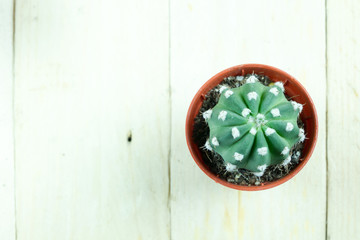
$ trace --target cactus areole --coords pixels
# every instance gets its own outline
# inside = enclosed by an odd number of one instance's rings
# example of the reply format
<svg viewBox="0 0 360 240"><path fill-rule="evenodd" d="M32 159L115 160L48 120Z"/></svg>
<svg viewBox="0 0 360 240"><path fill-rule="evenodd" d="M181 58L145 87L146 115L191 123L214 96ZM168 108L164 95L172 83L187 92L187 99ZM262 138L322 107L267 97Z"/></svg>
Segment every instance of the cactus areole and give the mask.
<svg viewBox="0 0 360 240"><path fill-rule="evenodd" d="M281 82L277 82L268 86L264 85L258 81L255 75L246 79L246 83L239 87L235 88L220 88L221 94L218 103L212 108L202 114L209 127L210 131L210 135L205 145L208 150L214 151L222 156L225 162L227 171L234 171L239 168L247 169L258 176L262 176L267 167L271 165L281 164L285 165L290 162L291 158L290 150L297 143L305 140L304 130L298 127L297 120L303 106L295 101L288 101L283 92L284 88Z"/></svg>

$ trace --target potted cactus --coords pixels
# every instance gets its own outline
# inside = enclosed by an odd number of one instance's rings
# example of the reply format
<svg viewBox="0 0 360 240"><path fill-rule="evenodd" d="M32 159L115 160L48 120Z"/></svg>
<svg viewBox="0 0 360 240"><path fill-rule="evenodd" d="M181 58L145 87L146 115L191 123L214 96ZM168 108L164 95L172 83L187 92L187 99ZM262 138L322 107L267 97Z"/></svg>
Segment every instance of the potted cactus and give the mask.
<svg viewBox="0 0 360 240"><path fill-rule="evenodd" d="M269 66L256 64L248 64L230 68L216 75L205 84L194 98L189 108L186 127L187 142L191 153L195 161L206 174L216 181L226 186L240 190L260 190L270 188L280 184L288 180L298 172L308 161L315 145L317 134L317 118L315 108L310 97L304 88L292 77L283 71Z"/></svg>

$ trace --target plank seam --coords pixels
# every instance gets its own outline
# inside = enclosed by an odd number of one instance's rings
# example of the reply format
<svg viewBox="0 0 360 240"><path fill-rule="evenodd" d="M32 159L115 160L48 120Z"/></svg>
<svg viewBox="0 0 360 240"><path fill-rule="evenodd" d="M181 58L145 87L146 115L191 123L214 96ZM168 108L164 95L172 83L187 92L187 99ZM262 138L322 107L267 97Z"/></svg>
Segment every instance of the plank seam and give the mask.
<svg viewBox="0 0 360 240"><path fill-rule="evenodd" d="M13 9L12 23L13 27L12 36L12 130L13 140L12 138L13 146L13 167L14 175L13 179L14 183L13 182L14 190L14 216L15 240L19 239L18 238L18 233L16 217L17 216L16 201L16 166L15 161L16 157L15 144L15 96L15 37L16 17L16 0L13 0Z"/></svg>
<svg viewBox="0 0 360 240"><path fill-rule="evenodd" d="M326 92L326 96L325 103L326 107L325 122L326 126L324 127L326 128L325 135L326 139L325 144L325 149L326 169L326 205L325 224L325 240L329 239L328 236L328 211L329 185L329 176L328 151L328 95L329 91L328 84L328 31L327 4L327 0L325 0L325 72Z"/></svg>
<svg viewBox="0 0 360 240"><path fill-rule="evenodd" d="M168 0L168 86L169 108L169 138L168 142L169 146L168 155L168 179L169 177L168 184L169 184L168 189L168 201L169 221L169 239L171 240L172 238L172 224L171 193L171 158L172 136L172 101L171 80L171 4L171 0Z"/></svg>

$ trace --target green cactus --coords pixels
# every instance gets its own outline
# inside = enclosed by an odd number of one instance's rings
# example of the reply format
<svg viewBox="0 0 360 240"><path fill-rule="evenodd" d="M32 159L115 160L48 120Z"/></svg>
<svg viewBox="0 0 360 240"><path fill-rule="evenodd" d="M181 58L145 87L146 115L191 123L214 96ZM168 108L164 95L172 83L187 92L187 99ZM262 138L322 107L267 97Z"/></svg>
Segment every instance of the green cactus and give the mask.
<svg viewBox="0 0 360 240"><path fill-rule="evenodd" d="M242 86L230 89L223 86L220 88L221 94L218 102L214 108L203 113L203 116L207 122L210 129L210 136L205 145L206 149L213 151L221 155L225 162L227 171L234 171L238 168L246 169L258 176L262 175L267 167L271 165L281 164L286 165L291 161L290 149L298 142L304 141L305 137L304 130L298 127L297 122L298 116L302 109L302 105L296 102L287 100L283 93L284 88L281 82L277 82L270 86L266 86L257 81L256 75L251 75Z"/></svg>

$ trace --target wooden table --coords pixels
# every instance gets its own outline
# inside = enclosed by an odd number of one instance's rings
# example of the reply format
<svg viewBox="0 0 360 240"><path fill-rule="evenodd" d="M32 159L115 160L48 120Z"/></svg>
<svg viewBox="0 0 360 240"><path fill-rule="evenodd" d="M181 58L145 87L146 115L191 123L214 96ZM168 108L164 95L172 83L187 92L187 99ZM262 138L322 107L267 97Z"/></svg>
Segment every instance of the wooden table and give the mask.
<svg viewBox="0 0 360 240"><path fill-rule="evenodd" d="M358 231L360 224L360 129L360 0L304 0L214 1L139 0L133 1L105 0L2 0L0 4L0 154L0 240L123 240L262 239L360 239ZM185 116L191 99L201 85L213 75L225 68L242 63L261 63L275 66L295 76L309 91L315 103L319 118L319 137L315 151L307 166L294 179L274 189L258 192L241 192L229 189L215 183L202 173L191 158L185 142Z"/></svg>

